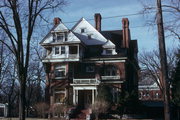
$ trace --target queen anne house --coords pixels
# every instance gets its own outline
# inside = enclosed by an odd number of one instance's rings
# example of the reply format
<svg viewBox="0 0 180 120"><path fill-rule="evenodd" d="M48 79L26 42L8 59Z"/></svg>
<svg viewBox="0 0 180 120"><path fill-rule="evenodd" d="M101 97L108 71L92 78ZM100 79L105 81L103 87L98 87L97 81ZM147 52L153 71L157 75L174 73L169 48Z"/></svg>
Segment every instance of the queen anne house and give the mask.
<svg viewBox="0 0 180 120"><path fill-rule="evenodd" d="M136 91L138 94L138 62L137 55L138 51L137 40L131 40L129 26L129 22L127 18L122 18L122 30L101 31L101 15L98 13L94 15L95 21L95 28L86 20L82 18L76 23L72 29L68 29L63 23L60 18L54 18L54 25L53 27L40 43L45 50L45 55L43 59L43 63L45 68L46 74L46 99L50 105L62 103L66 101L70 104L86 106L93 104L96 99L96 96L102 93L98 93L98 86L102 85L106 85L111 87L112 99L116 103L119 97L119 92L128 91Z"/></svg>

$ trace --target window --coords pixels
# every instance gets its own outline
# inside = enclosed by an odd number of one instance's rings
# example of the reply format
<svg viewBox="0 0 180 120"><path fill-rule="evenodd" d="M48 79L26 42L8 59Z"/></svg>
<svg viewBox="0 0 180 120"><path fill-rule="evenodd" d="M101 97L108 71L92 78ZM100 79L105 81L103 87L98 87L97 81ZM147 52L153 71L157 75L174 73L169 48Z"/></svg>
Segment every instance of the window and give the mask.
<svg viewBox="0 0 180 120"><path fill-rule="evenodd" d="M69 46L69 54L77 54L77 46Z"/></svg>
<svg viewBox="0 0 180 120"><path fill-rule="evenodd" d="M86 72L94 72L95 71L94 66L86 66Z"/></svg>
<svg viewBox="0 0 180 120"><path fill-rule="evenodd" d="M155 98L159 98L159 93L157 91L155 94Z"/></svg>
<svg viewBox="0 0 180 120"><path fill-rule="evenodd" d="M139 97L141 100L143 96L143 92L141 92L140 92Z"/></svg>
<svg viewBox="0 0 180 120"><path fill-rule="evenodd" d="M81 28L81 33L85 33L85 28Z"/></svg>
<svg viewBox="0 0 180 120"><path fill-rule="evenodd" d="M53 33L53 42L57 41L56 40L56 35L57 34Z"/></svg>
<svg viewBox="0 0 180 120"><path fill-rule="evenodd" d="M63 41L64 36L62 35L64 34L59 34L58 32L57 37L57 42Z"/></svg>
<svg viewBox="0 0 180 120"><path fill-rule="evenodd" d="M55 47L55 55L59 54L59 47Z"/></svg>
<svg viewBox="0 0 180 120"><path fill-rule="evenodd" d="M117 71L115 67L111 66L113 67L108 67L106 68L104 73L106 77L107 76L116 76L117 75Z"/></svg>
<svg viewBox="0 0 180 120"><path fill-rule="evenodd" d="M68 41L68 33L66 31L65 36L65 41Z"/></svg>
<svg viewBox="0 0 180 120"><path fill-rule="evenodd" d="M106 54L112 54L112 50L106 50Z"/></svg>
<svg viewBox="0 0 180 120"><path fill-rule="evenodd" d="M61 54L65 54L65 46L61 46Z"/></svg>
<svg viewBox="0 0 180 120"><path fill-rule="evenodd" d="M55 103L63 103L65 99L65 96L64 91L57 91L55 94Z"/></svg>
<svg viewBox="0 0 180 120"><path fill-rule="evenodd" d="M63 42L68 40L68 32L62 33L58 33L60 32L56 33L52 33L53 38L53 42Z"/></svg>
<svg viewBox="0 0 180 120"><path fill-rule="evenodd" d="M65 66L59 66L55 67L55 74L54 72L55 76L56 77L65 77Z"/></svg>

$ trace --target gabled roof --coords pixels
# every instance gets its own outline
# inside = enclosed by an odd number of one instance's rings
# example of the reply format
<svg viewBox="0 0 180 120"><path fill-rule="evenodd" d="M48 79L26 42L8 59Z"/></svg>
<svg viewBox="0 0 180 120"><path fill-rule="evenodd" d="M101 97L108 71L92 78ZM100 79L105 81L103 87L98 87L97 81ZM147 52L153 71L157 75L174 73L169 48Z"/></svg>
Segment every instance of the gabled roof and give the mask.
<svg viewBox="0 0 180 120"><path fill-rule="evenodd" d="M82 41L87 45L102 45L106 43L107 41L107 39L99 32L89 23L83 18L81 18L75 25L72 29L73 33ZM84 33L81 33L81 29L86 29ZM91 35L91 39L88 38L88 35Z"/></svg>
<svg viewBox="0 0 180 120"><path fill-rule="evenodd" d="M44 44L51 44L53 42L53 38L52 33L55 32L69 32L69 36L68 34L69 38L68 36L68 41L66 41L67 43L70 42L79 42L77 43L81 42L77 36L75 35L73 35L75 34L71 31L61 22L61 23L55 26L53 26L53 27L49 32L43 39L40 43L41 45Z"/></svg>
<svg viewBox="0 0 180 120"><path fill-rule="evenodd" d="M54 25L53 27L48 33L40 42L41 45L51 34L51 30L52 31L59 25Z"/></svg>

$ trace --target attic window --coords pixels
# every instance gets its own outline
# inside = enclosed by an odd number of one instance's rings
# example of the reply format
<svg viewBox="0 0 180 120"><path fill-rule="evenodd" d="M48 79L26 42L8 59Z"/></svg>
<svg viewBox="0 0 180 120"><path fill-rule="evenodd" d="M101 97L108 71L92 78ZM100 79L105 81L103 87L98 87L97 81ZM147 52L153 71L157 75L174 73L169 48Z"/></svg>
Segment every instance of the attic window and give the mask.
<svg viewBox="0 0 180 120"><path fill-rule="evenodd" d="M62 35L64 34L57 34L57 42L63 41L64 36Z"/></svg>
<svg viewBox="0 0 180 120"><path fill-rule="evenodd" d="M68 39L68 35L66 31L65 36L65 41L69 40Z"/></svg>
<svg viewBox="0 0 180 120"><path fill-rule="evenodd" d="M85 33L85 28L81 28L81 33Z"/></svg>
<svg viewBox="0 0 180 120"><path fill-rule="evenodd" d="M57 34L53 33L53 42L57 41L56 40L56 35Z"/></svg>
<svg viewBox="0 0 180 120"><path fill-rule="evenodd" d="M110 55L111 53L112 55L112 50L108 49L107 51L106 49L106 54Z"/></svg>

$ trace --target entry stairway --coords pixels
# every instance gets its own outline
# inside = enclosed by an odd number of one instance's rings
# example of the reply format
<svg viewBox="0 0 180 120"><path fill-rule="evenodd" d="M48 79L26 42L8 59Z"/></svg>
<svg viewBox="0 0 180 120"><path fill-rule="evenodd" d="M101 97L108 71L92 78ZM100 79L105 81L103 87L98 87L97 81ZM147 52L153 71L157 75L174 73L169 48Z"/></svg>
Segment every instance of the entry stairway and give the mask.
<svg viewBox="0 0 180 120"><path fill-rule="evenodd" d="M69 120L90 120L91 109L89 108L85 109L79 110L81 111L77 113L75 117L76 118L72 118Z"/></svg>

